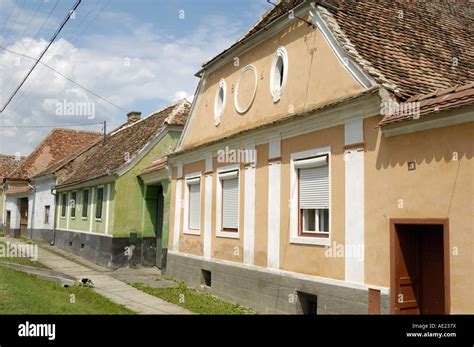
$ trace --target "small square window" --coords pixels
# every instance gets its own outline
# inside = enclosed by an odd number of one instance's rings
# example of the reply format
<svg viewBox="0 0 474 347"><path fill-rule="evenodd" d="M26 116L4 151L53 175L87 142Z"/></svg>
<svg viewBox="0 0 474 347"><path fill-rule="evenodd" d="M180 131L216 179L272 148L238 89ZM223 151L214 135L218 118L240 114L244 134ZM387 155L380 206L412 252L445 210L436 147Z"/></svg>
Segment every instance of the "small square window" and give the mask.
<svg viewBox="0 0 474 347"><path fill-rule="evenodd" d="M202 284L203 284L208 287L211 287L212 285L212 275L211 271L202 269L201 271L202 275Z"/></svg>
<svg viewBox="0 0 474 347"><path fill-rule="evenodd" d="M304 233L311 232L309 233L322 232L329 232L329 209L301 209L300 214L301 212L302 218L302 228L301 232Z"/></svg>

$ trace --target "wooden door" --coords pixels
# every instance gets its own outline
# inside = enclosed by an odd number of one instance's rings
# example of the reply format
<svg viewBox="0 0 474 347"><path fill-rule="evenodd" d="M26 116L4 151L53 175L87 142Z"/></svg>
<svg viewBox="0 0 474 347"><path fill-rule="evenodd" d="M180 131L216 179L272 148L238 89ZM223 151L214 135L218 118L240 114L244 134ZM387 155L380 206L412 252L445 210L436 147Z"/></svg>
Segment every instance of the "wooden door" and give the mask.
<svg viewBox="0 0 474 347"><path fill-rule="evenodd" d="M445 314L445 298L444 255L443 225L428 225L416 224L414 225L397 225L395 235L395 247L394 251L395 271L394 287L395 301L394 310L396 314Z"/></svg>
<svg viewBox="0 0 474 347"><path fill-rule="evenodd" d="M4 236L5 235L11 236L10 235L11 218L11 211L9 210L7 211L6 212L6 228Z"/></svg>
<svg viewBox="0 0 474 347"><path fill-rule="evenodd" d="M397 232L398 240L398 251L396 257L396 287L398 290L396 293L396 309L399 314L420 314L420 307L419 276L420 278L419 268L418 247L419 247L416 229L413 229L412 226L404 226L403 229L399 227Z"/></svg>
<svg viewBox="0 0 474 347"><path fill-rule="evenodd" d="M20 236L24 238L28 237L27 236L28 216L28 198L21 198L20 201Z"/></svg>
<svg viewBox="0 0 474 347"><path fill-rule="evenodd" d="M419 232L420 254L420 268L423 269L423 276L421 279L421 294L423 301L422 314L445 314L444 273L444 265L443 232L436 226L431 226Z"/></svg>

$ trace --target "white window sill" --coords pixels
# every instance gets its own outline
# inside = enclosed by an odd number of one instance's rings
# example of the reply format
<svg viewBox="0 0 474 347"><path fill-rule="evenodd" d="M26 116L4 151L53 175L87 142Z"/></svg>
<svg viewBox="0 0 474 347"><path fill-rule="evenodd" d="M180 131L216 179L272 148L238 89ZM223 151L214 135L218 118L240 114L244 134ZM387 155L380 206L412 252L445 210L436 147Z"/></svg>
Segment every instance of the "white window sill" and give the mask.
<svg viewBox="0 0 474 347"><path fill-rule="evenodd" d="M330 237L326 238L313 237L295 236L291 236L290 241L290 243L295 244L304 244L315 245L330 246L331 244L331 239Z"/></svg>
<svg viewBox="0 0 474 347"><path fill-rule="evenodd" d="M81 217L81 220L87 220L89 218L85 217Z"/></svg>
<svg viewBox="0 0 474 347"><path fill-rule="evenodd" d="M60 216L62 217L59 218L65 220L67 218L65 217Z"/></svg>
<svg viewBox="0 0 474 347"><path fill-rule="evenodd" d="M187 230L189 229L185 230L184 229L183 234L190 235L200 235L200 230Z"/></svg>
<svg viewBox="0 0 474 347"><path fill-rule="evenodd" d="M239 239L240 237L239 233L238 231L234 232L222 231L217 231L216 233L216 237L226 238Z"/></svg>
<svg viewBox="0 0 474 347"><path fill-rule="evenodd" d="M102 222L102 218L95 218L95 222Z"/></svg>

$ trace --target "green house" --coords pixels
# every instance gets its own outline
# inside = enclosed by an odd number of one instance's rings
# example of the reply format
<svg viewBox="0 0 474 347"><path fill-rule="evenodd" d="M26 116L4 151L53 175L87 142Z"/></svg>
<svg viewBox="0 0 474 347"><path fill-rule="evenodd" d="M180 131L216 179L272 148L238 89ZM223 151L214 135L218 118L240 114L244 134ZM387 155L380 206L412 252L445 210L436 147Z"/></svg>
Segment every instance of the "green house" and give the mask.
<svg viewBox="0 0 474 347"><path fill-rule="evenodd" d="M166 254L168 241L169 185L170 180L166 156L173 151L183 129L190 107L189 101L181 100L142 119L137 111L129 113L127 122L98 141L74 158L62 163L51 172L45 174L57 176L55 226L53 243L60 248L83 257L98 264L113 268L140 265L164 267L166 263Z"/></svg>

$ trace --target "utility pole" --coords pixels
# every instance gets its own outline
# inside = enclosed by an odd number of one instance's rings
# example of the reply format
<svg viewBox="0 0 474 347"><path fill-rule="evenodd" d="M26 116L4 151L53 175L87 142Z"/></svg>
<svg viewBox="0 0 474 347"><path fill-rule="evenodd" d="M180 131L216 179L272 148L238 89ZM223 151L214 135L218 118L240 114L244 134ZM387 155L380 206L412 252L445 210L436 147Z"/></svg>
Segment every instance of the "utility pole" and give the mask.
<svg viewBox="0 0 474 347"><path fill-rule="evenodd" d="M103 144L105 144L106 136L106 122L104 119L103 124Z"/></svg>

